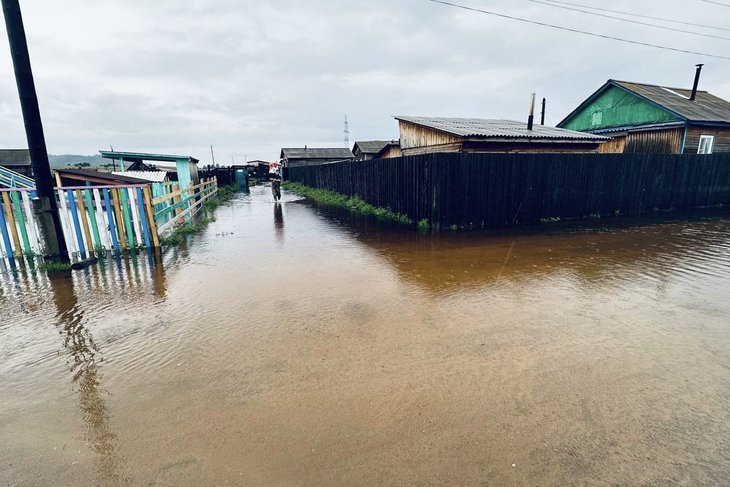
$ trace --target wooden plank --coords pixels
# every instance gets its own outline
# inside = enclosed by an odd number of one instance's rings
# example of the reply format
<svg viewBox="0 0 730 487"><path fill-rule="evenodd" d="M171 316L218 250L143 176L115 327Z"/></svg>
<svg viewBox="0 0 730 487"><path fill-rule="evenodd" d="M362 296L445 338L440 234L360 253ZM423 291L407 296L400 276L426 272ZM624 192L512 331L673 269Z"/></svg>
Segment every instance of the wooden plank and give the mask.
<svg viewBox="0 0 730 487"><path fill-rule="evenodd" d="M152 199L149 187L145 187L143 190L143 194L145 205L145 209L147 216L148 224L149 224L154 247L156 248L160 246L159 241L156 221L155 220L154 211L151 203Z"/></svg>
<svg viewBox="0 0 730 487"><path fill-rule="evenodd" d="M27 225L30 223L26 221L21 205L21 199L19 190L11 193L11 200L12 200L16 215L16 220L18 223L22 240L24 252L31 255L32 251L28 234Z"/></svg>
<svg viewBox="0 0 730 487"><path fill-rule="evenodd" d="M8 223L5 214L6 210L4 209L4 205L0 205L0 232L2 235L3 244L5 253L5 256L10 260L11 268L15 266L14 255L13 249L8 228Z"/></svg>
<svg viewBox="0 0 730 487"><path fill-rule="evenodd" d="M93 202L91 190L83 190L82 194L85 205L85 207L88 212L88 216L92 232L94 239L94 248L99 249L103 248L101 238L98 227L95 210Z"/></svg>
<svg viewBox="0 0 730 487"><path fill-rule="evenodd" d="M94 245L89 227L89 223L87 217L86 207L83 196L80 189L75 191L75 197L77 204L79 217L81 221L84 235L89 251L93 251Z"/></svg>
<svg viewBox="0 0 730 487"><path fill-rule="evenodd" d="M79 251L84 259L86 255L86 249L82 234L80 222L78 213L78 209L76 203L74 194L74 190L68 189L66 192L66 196L68 200L69 206L69 211L73 224L73 226L77 241L79 250Z"/></svg>
<svg viewBox="0 0 730 487"><path fill-rule="evenodd" d="M115 212L115 206L112 202L112 199L110 194L110 190L105 188L100 191L102 191L104 200L111 243L111 248L119 252L120 248L117 227L114 216Z"/></svg>
<svg viewBox="0 0 730 487"><path fill-rule="evenodd" d="M123 219L128 248L135 248L135 239L129 203L128 193L126 188L119 188L118 190L120 197L120 203Z"/></svg>
<svg viewBox="0 0 730 487"><path fill-rule="evenodd" d="M144 198L142 188L136 188L136 200L138 207L139 216L145 243L145 248L152 248L152 242L150 234L150 228L147 221L147 217L146 208L144 202Z"/></svg>
<svg viewBox="0 0 730 487"><path fill-rule="evenodd" d="M126 223L123 215L122 204L122 197L119 188L114 188L110 190L113 197L113 206L116 219L116 229L118 230L119 238L119 243L122 250L127 250L128 246L128 243L126 235Z"/></svg>
<svg viewBox="0 0 730 487"><path fill-rule="evenodd" d="M12 238L14 246L13 246L15 255L19 255L22 254L22 249L18 232L16 224L11 205L11 200L8 192L3 192L2 194L3 202L5 210L5 216Z"/></svg>
<svg viewBox="0 0 730 487"><path fill-rule="evenodd" d="M59 215L62 222L63 229L66 240L68 251L72 253L78 252L78 244L74 236L74 231L67 200L66 197L66 191L62 189L56 189L56 193L58 197Z"/></svg>

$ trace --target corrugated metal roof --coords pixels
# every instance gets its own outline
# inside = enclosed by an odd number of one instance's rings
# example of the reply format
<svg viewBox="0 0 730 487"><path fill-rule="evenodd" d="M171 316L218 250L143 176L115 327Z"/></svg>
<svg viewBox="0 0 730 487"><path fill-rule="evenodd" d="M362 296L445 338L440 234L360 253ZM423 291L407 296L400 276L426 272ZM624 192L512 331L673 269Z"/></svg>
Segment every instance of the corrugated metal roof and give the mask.
<svg viewBox="0 0 730 487"><path fill-rule="evenodd" d="M391 140L374 140L372 141L359 141L355 142L353 149L353 153L355 152L355 148L359 147L360 151L364 154L377 154L384 148L388 145L395 142Z"/></svg>
<svg viewBox="0 0 730 487"><path fill-rule="evenodd" d="M690 101L691 89L670 88L661 86L614 80L609 80L609 83L613 83L649 100L663 107L692 122L723 122L730 123L730 102L704 91L698 91L694 101Z"/></svg>
<svg viewBox="0 0 730 487"><path fill-rule="evenodd" d="M0 165L9 167L16 166L31 166L31 161L28 149L5 149L0 151Z"/></svg>
<svg viewBox="0 0 730 487"><path fill-rule="evenodd" d="M56 171L62 175L76 176L83 178L96 178L116 182L131 184L145 184L149 181L127 176L92 170L82 169L56 169Z"/></svg>
<svg viewBox="0 0 730 487"><path fill-rule="evenodd" d="M335 160L350 159L355 158L349 148L282 148L281 153L281 158L292 159L330 159Z"/></svg>
<svg viewBox="0 0 730 487"><path fill-rule="evenodd" d="M119 176L123 176L130 177L140 179L152 182L163 182L166 180L168 173L164 171L115 171L111 173Z"/></svg>
<svg viewBox="0 0 730 487"><path fill-rule="evenodd" d="M498 119L455 118L425 117L395 116L396 119L428 127L461 137L495 138L500 139L512 139L517 138L551 140L580 140L600 142L609 138L586 133L535 124L532 131L527 129L527 123L518 121Z"/></svg>

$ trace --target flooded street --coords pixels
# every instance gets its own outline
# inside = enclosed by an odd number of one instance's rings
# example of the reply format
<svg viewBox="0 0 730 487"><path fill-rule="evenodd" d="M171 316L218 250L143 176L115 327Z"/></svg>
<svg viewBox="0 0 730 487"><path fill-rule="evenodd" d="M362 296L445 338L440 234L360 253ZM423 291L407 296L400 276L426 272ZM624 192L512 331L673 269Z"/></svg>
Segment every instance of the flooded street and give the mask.
<svg viewBox="0 0 730 487"><path fill-rule="evenodd" d="M513 234L447 233L433 237L318 208L285 192L283 205L273 205L268 188L258 187L218 209L208 230L158 257L110 258L71 277L24 272L0 274L0 485L338 486L349 485L730 485L730 217Z"/></svg>

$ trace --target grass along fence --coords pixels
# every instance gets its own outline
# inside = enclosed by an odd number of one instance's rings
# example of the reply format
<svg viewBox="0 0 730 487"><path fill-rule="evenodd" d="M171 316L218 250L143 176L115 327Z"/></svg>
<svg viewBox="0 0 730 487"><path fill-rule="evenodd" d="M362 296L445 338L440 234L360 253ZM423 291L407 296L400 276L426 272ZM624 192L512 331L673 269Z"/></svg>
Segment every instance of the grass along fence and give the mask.
<svg viewBox="0 0 730 487"><path fill-rule="evenodd" d="M122 251L131 249L160 247L160 239L180 225L191 220L207 201L217 194L217 179L213 178L182 189L177 183L165 183L153 187L147 184L119 186L85 186L56 188L56 197L61 221L69 253L84 258L97 251ZM0 257L9 259L12 267L15 258L42 254L41 235L33 210L32 199L33 188L0 188Z"/></svg>

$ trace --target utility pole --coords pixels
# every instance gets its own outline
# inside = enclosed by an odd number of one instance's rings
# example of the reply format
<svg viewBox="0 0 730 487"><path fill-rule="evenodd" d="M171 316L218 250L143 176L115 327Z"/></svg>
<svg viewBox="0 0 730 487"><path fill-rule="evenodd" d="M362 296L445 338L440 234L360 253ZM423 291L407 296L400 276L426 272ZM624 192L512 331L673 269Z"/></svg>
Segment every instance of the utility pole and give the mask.
<svg viewBox="0 0 730 487"><path fill-rule="evenodd" d="M211 149L212 165L215 166L215 161L213 149L213 148L212 144L210 147Z"/></svg>
<svg viewBox="0 0 730 487"><path fill-rule="evenodd" d="M34 209L40 226L44 247L44 253L52 258L56 258L63 262L68 262L69 258L54 192L54 182L50 167L31 66L21 12L18 0L1 0L20 100L31 161L36 183L36 197L33 201Z"/></svg>

